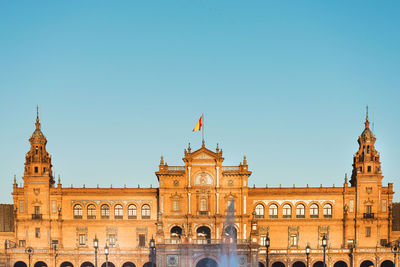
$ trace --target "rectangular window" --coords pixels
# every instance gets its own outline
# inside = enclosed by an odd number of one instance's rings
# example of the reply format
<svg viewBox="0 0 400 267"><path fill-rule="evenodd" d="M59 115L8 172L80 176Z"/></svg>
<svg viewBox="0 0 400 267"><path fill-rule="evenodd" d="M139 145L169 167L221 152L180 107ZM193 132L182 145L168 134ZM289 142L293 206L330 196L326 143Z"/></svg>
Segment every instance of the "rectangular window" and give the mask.
<svg viewBox="0 0 400 267"><path fill-rule="evenodd" d="M51 248L54 249L56 249L57 251L58 247L58 240L52 240L51 244Z"/></svg>
<svg viewBox="0 0 400 267"><path fill-rule="evenodd" d="M40 238L40 228L35 228L35 236L36 238Z"/></svg>
<svg viewBox="0 0 400 267"><path fill-rule="evenodd" d="M25 247L26 245L26 241L24 240L19 240L19 247Z"/></svg>
<svg viewBox="0 0 400 267"><path fill-rule="evenodd" d="M21 200L19 202L19 212L22 213L24 212L24 202L25 201Z"/></svg>
<svg viewBox="0 0 400 267"><path fill-rule="evenodd" d="M110 246L115 246L116 242L116 235L114 234L109 234L109 242Z"/></svg>
<svg viewBox="0 0 400 267"><path fill-rule="evenodd" d="M386 212L387 210L387 200L382 200L382 212Z"/></svg>
<svg viewBox="0 0 400 267"><path fill-rule="evenodd" d="M290 234L290 246L294 247L292 246L297 246L297 240L298 242L297 237L297 235L292 234L291 236Z"/></svg>
<svg viewBox="0 0 400 267"><path fill-rule="evenodd" d="M173 209L174 211L178 211L180 209L179 200L174 200L173 203Z"/></svg>
<svg viewBox="0 0 400 267"><path fill-rule="evenodd" d="M371 214L372 212L372 205L367 205L366 208L366 212L367 214Z"/></svg>
<svg viewBox="0 0 400 267"><path fill-rule="evenodd" d="M368 170L367 168L368 172L371 172L371 166L368 166Z"/></svg>
<svg viewBox="0 0 400 267"><path fill-rule="evenodd" d="M365 235L366 237L370 237L371 235L371 227L366 227L365 230Z"/></svg>
<svg viewBox="0 0 400 267"><path fill-rule="evenodd" d="M38 167L36 167L34 169L36 174L37 172L38 174Z"/></svg>
<svg viewBox="0 0 400 267"><path fill-rule="evenodd" d="M52 213L56 213L57 211L57 201L56 200L52 200Z"/></svg>
<svg viewBox="0 0 400 267"><path fill-rule="evenodd" d="M82 246L86 245L86 234L79 234L78 238L79 236L79 245Z"/></svg>
<svg viewBox="0 0 400 267"><path fill-rule="evenodd" d="M260 238L260 246L264 247L265 245L265 243L266 235L261 235Z"/></svg>
<svg viewBox="0 0 400 267"><path fill-rule="evenodd" d="M146 242L145 238L145 234L139 234L139 247L145 247Z"/></svg>
<svg viewBox="0 0 400 267"><path fill-rule="evenodd" d="M35 215L39 215L40 213L40 206L35 206L34 209L34 213Z"/></svg>

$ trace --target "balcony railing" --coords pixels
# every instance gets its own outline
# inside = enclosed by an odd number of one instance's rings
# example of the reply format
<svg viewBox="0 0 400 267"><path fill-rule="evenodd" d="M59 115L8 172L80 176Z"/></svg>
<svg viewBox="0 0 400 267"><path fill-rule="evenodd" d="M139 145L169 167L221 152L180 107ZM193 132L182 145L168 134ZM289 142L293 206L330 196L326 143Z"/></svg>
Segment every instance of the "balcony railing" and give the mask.
<svg viewBox="0 0 400 267"><path fill-rule="evenodd" d="M257 215L256 213L255 218L258 219L263 219L264 217L264 215Z"/></svg>
<svg viewBox="0 0 400 267"><path fill-rule="evenodd" d="M374 219L374 213L364 213L363 216L364 219Z"/></svg>
<svg viewBox="0 0 400 267"><path fill-rule="evenodd" d="M123 216L121 215L116 215L115 214L114 219L123 219Z"/></svg>
<svg viewBox="0 0 400 267"><path fill-rule="evenodd" d="M209 215L209 211L199 211L199 213L198 211L199 215Z"/></svg>
<svg viewBox="0 0 400 267"><path fill-rule="evenodd" d="M128 219L137 219L137 216L135 215L128 215Z"/></svg>
<svg viewBox="0 0 400 267"><path fill-rule="evenodd" d="M332 218L332 215L330 214L327 215L326 213L324 216L324 218Z"/></svg>
<svg viewBox="0 0 400 267"><path fill-rule="evenodd" d="M148 215L142 215L141 218L144 219L150 219L150 216Z"/></svg>
<svg viewBox="0 0 400 267"><path fill-rule="evenodd" d="M278 215L269 215L269 218L274 219L278 218Z"/></svg>
<svg viewBox="0 0 400 267"><path fill-rule="evenodd" d="M239 166L222 166L222 170L225 171L238 171L240 170Z"/></svg>
<svg viewBox="0 0 400 267"><path fill-rule="evenodd" d="M171 171L183 171L185 170L185 166L168 166L168 170Z"/></svg>
<svg viewBox="0 0 400 267"><path fill-rule="evenodd" d="M74 219L82 219L82 215L74 215Z"/></svg>
<svg viewBox="0 0 400 267"><path fill-rule="evenodd" d="M32 214L32 220L41 220L42 218L42 214Z"/></svg>

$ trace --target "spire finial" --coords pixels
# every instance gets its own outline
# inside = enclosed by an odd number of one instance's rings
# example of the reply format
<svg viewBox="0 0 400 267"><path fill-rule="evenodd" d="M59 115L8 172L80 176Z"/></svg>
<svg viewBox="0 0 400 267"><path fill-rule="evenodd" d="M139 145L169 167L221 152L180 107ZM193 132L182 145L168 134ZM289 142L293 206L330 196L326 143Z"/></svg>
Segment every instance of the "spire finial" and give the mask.
<svg viewBox="0 0 400 267"><path fill-rule="evenodd" d="M217 143L216 152L219 152L219 143Z"/></svg>
<svg viewBox="0 0 400 267"><path fill-rule="evenodd" d="M16 175L14 173L14 184L18 183L16 181Z"/></svg>
<svg viewBox="0 0 400 267"><path fill-rule="evenodd" d="M205 142L203 138L202 143L202 148L206 147L205 146Z"/></svg>
<svg viewBox="0 0 400 267"><path fill-rule="evenodd" d="M39 113L39 107L37 104L37 112L36 125L36 129L40 129Z"/></svg>
<svg viewBox="0 0 400 267"><path fill-rule="evenodd" d="M368 104L366 107L366 115L365 128L369 128L369 124L368 111Z"/></svg>
<svg viewBox="0 0 400 267"><path fill-rule="evenodd" d="M247 160L245 154L243 160L243 165L247 165Z"/></svg>
<svg viewBox="0 0 400 267"><path fill-rule="evenodd" d="M190 141L188 144L188 152L191 153Z"/></svg>
<svg viewBox="0 0 400 267"><path fill-rule="evenodd" d="M161 156L160 165L164 165L164 160L163 156Z"/></svg>

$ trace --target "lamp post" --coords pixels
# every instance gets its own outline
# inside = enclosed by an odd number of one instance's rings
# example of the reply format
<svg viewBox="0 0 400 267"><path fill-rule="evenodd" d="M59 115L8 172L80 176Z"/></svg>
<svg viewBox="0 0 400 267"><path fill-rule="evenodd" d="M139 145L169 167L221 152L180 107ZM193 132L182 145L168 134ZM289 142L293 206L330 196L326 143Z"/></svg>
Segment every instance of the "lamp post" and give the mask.
<svg viewBox="0 0 400 267"><path fill-rule="evenodd" d="M106 258L106 266L104 267L108 267L108 262L109 248L107 244L107 242L104 249L104 251Z"/></svg>
<svg viewBox="0 0 400 267"><path fill-rule="evenodd" d="M326 235L324 235L322 239L323 253L323 267L326 267L325 257L326 251L327 242Z"/></svg>
<svg viewBox="0 0 400 267"><path fill-rule="evenodd" d="M350 267L353 267L353 244L351 244L349 245L350 255L349 253L350 261Z"/></svg>
<svg viewBox="0 0 400 267"><path fill-rule="evenodd" d="M266 252L266 267L269 267L269 255L270 239L268 234L265 240Z"/></svg>
<svg viewBox="0 0 400 267"><path fill-rule="evenodd" d="M394 253L394 263L393 267L396 267L397 256L397 252L398 254L400 243L399 245L399 240L395 241L391 247L392 252Z"/></svg>
<svg viewBox="0 0 400 267"><path fill-rule="evenodd" d="M306 267L309 267L309 257L310 251L310 247L307 243L306 250L306 260L307 264Z"/></svg>
<svg viewBox="0 0 400 267"><path fill-rule="evenodd" d="M57 247L57 243L52 243L52 248L54 252L54 267L57 267L56 261L58 254Z"/></svg>
<svg viewBox="0 0 400 267"><path fill-rule="evenodd" d="M98 244L98 240L96 235L93 241L93 246L95 250L95 267L97 267L97 256Z"/></svg>
<svg viewBox="0 0 400 267"><path fill-rule="evenodd" d="M25 253L29 254L28 255L29 263L29 267L31 267L31 255L34 251L32 247L28 246L30 247L28 247L25 249Z"/></svg>
<svg viewBox="0 0 400 267"><path fill-rule="evenodd" d="M153 236L150 241L150 248L151 252L150 250L151 256L151 266L154 267L155 249L156 251L155 244L155 239L154 241Z"/></svg>

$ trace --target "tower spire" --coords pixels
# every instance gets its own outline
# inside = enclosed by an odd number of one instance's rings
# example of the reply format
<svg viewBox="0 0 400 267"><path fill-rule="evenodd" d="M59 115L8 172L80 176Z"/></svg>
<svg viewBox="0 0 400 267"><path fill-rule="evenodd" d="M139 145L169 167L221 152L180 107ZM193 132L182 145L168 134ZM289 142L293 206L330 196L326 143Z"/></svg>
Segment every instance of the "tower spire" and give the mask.
<svg viewBox="0 0 400 267"><path fill-rule="evenodd" d="M366 107L366 116L365 127L366 129L369 128L369 124L368 111L368 104Z"/></svg>
<svg viewBox="0 0 400 267"><path fill-rule="evenodd" d="M39 113L39 108L37 104L37 112L36 125L36 129L40 129Z"/></svg>

